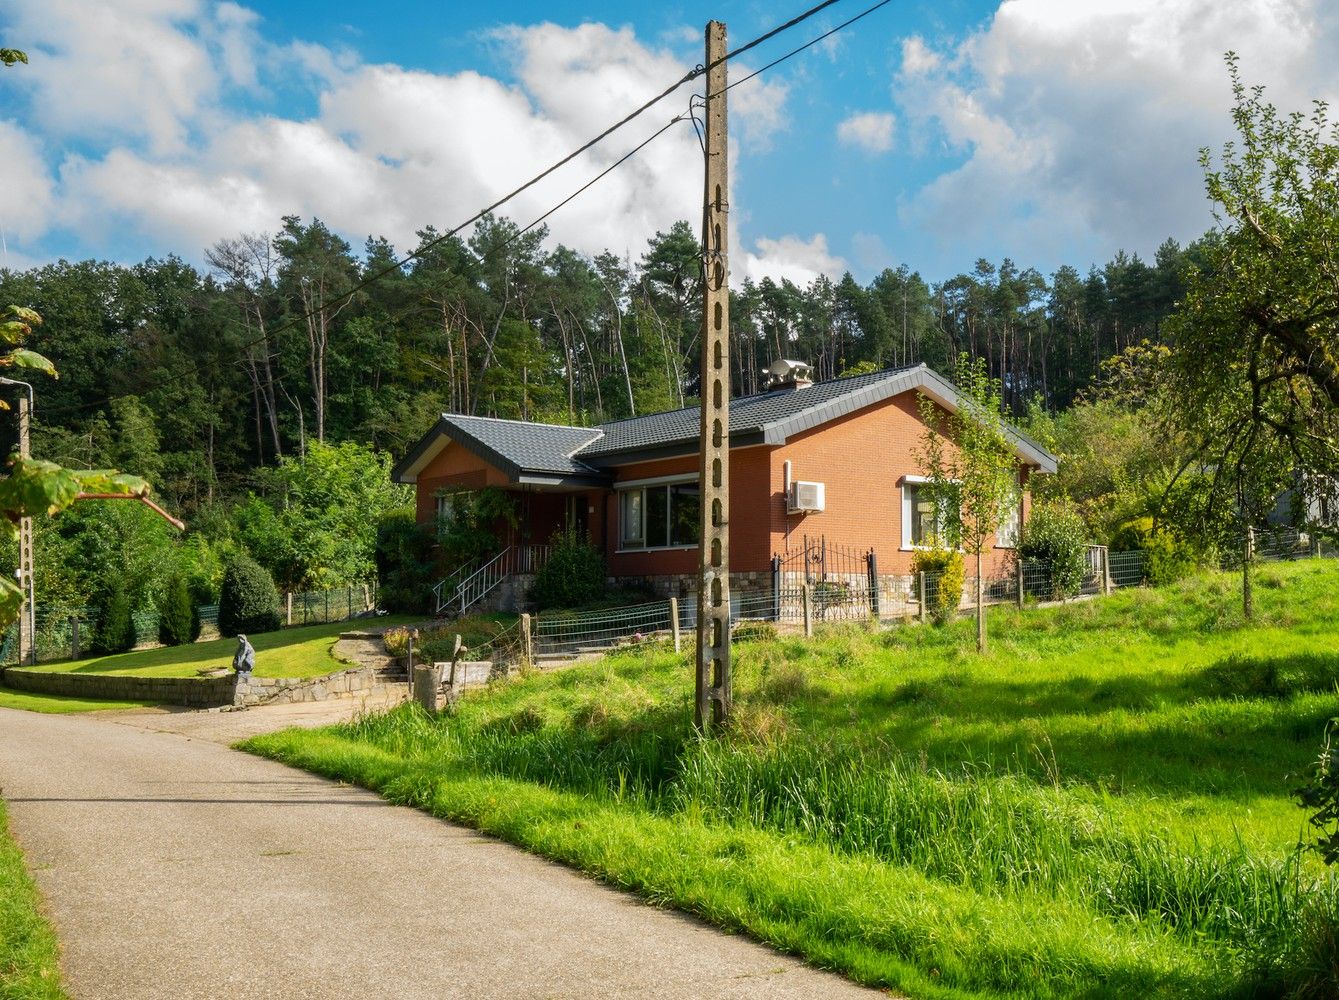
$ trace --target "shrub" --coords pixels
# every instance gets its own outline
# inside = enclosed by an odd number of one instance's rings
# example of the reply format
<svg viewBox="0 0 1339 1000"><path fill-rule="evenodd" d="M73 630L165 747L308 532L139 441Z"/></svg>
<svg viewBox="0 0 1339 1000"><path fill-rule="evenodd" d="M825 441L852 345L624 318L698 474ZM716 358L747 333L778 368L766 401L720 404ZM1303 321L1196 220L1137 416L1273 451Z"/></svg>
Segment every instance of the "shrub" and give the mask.
<svg viewBox="0 0 1339 1000"><path fill-rule="evenodd" d="M402 509L385 514L378 523L375 550L379 587L379 603L383 609L395 613L422 614L436 610L430 606L433 587L442 576L434 554L435 540L431 530L415 523L413 509Z"/></svg>
<svg viewBox="0 0 1339 1000"><path fill-rule="evenodd" d="M1073 595L1081 589L1087 566L1086 557L1088 534L1086 523L1075 507L1064 501L1052 501L1035 507L1023 528L1017 550L1020 559L1041 563L1048 593L1044 595L1054 599Z"/></svg>
<svg viewBox="0 0 1339 1000"><path fill-rule="evenodd" d="M383 641L387 654L396 658L408 655L409 629L405 627L394 627L386 630L383 634Z"/></svg>
<svg viewBox="0 0 1339 1000"><path fill-rule="evenodd" d="M603 554L575 531L557 533L551 541L551 553L548 561L537 574L529 596L539 609L576 607L598 599L606 590L606 570Z"/></svg>
<svg viewBox="0 0 1339 1000"><path fill-rule="evenodd" d="M913 559L912 569L915 574L926 573L931 579L927 580L929 612L936 624L944 624L952 620L961 603L963 586L965 581L965 568L962 552L936 548L917 551Z"/></svg>
<svg viewBox="0 0 1339 1000"><path fill-rule="evenodd" d="M1181 538L1176 532L1164 526L1155 527L1152 517L1143 517L1124 522L1111 537L1110 551L1141 551L1145 554L1144 575L1148 583L1155 586L1173 583L1193 573L1199 566L1201 554L1195 545Z"/></svg>
<svg viewBox="0 0 1339 1000"><path fill-rule="evenodd" d="M104 655L126 652L134 648L136 641L136 634L127 593L122 589L117 588L109 591L98 606L91 649L95 654Z"/></svg>
<svg viewBox="0 0 1339 1000"><path fill-rule="evenodd" d="M224 636L267 632L279 629L282 623L279 596L270 574L249 557L238 554L231 559L225 571L220 596L218 622L220 634Z"/></svg>
<svg viewBox="0 0 1339 1000"><path fill-rule="evenodd" d="M199 637L201 626L197 607L185 576L179 573L169 578L166 585L159 610L159 640L163 645L171 646L192 643Z"/></svg>

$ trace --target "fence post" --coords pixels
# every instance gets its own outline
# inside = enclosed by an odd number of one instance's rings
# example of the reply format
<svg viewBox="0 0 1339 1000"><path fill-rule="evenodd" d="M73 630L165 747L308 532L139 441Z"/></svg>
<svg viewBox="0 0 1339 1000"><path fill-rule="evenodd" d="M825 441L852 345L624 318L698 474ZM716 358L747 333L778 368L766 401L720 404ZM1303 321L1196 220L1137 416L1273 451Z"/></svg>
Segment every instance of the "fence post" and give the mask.
<svg viewBox="0 0 1339 1000"><path fill-rule="evenodd" d="M363 611L372 611L372 605L368 584L365 582L361 584L363 596Z"/></svg>
<svg viewBox="0 0 1339 1000"><path fill-rule="evenodd" d="M1253 525L1248 525L1247 529L1246 546L1246 560L1252 560L1255 556L1255 551L1256 547L1255 540L1255 530Z"/></svg>
<svg viewBox="0 0 1339 1000"><path fill-rule="evenodd" d="M459 661L465 650L461 634L457 633L454 638L453 651L450 665L448 689L448 700L453 703L457 697L457 670ZM463 685L465 678L461 677L459 682ZM494 655L495 659L497 654L495 650Z"/></svg>
<svg viewBox="0 0 1339 1000"><path fill-rule="evenodd" d="M781 618L781 556L773 554L772 563L772 583L773 605L773 620L779 622Z"/></svg>
<svg viewBox="0 0 1339 1000"><path fill-rule="evenodd" d="M808 637L812 637L813 633L813 626L811 596L811 588L810 584L806 582L801 589L801 598L804 636Z"/></svg>
<svg viewBox="0 0 1339 1000"><path fill-rule="evenodd" d="M1109 561L1109 548L1105 546L1102 549L1102 591L1104 596L1109 596L1112 589L1112 580Z"/></svg>
<svg viewBox="0 0 1339 1000"><path fill-rule="evenodd" d="M522 662L527 667L533 664L533 640L530 614L523 613L520 620L522 648Z"/></svg>
<svg viewBox="0 0 1339 1000"><path fill-rule="evenodd" d="M1016 588L1017 592L1016 597L1017 608L1021 611L1024 607L1025 594L1024 585L1024 561L1020 555L1016 560Z"/></svg>
<svg viewBox="0 0 1339 1000"><path fill-rule="evenodd" d="M439 685L436 664L424 664L413 669L412 684L414 698L427 713L434 714L438 711L437 700Z"/></svg>
<svg viewBox="0 0 1339 1000"><path fill-rule="evenodd" d="M926 573L923 571L918 574L919 608L919 616L921 623L925 623L928 619L927 612L927 584Z"/></svg>
<svg viewBox="0 0 1339 1000"><path fill-rule="evenodd" d="M323 621L328 623L330 619L329 606L329 590L324 590L323 595L325 612Z"/></svg>
<svg viewBox="0 0 1339 1000"><path fill-rule="evenodd" d="M71 658L76 660L80 658L80 649L79 620L77 616L71 616L70 620L71 630Z"/></svg>
<svg viewBox="0 0 1339 1000"><path fill-rule="evenodd" d="M674 649L677 654L681 651L681 639L679 617L679 606L677 597L670 596L669 601L669 612L672 636Z"/></svg>
<svg viewBox="0 0 1339 1000"><path fill-rule="evenodd" d="M867 559L869 582L869 595L871 616L876 620L880 619L881 615L879 586L878 582L877 561L875 550L870 548Z"/></svg>
<svg viewBox="0 0 1339 1000"><path fill-rule="evenodd" d="M287 591L286 594L286 624L290 627L293 623L293 595L291 591Z"/></svg>

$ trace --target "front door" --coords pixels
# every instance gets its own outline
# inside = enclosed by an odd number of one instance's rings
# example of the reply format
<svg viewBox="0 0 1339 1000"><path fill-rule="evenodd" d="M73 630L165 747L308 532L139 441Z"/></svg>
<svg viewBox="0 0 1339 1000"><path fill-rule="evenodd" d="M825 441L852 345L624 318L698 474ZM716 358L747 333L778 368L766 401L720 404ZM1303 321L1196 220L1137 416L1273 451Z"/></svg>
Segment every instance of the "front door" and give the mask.
<svg viewBox="0 0 1339 1000"><path fill-rule="evenodd" d="M578 538L585 540L589 540L589 528L588 503L586 495L577 495L567 496L566 526L568 531L575 533Z"/></svg>

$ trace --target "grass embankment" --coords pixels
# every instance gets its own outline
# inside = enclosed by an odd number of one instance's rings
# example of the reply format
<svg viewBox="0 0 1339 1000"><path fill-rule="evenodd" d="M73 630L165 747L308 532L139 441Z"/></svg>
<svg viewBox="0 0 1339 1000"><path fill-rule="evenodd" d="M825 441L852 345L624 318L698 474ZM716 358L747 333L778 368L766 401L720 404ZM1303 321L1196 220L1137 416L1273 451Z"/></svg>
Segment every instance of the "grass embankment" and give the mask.
<svg viewBox="0 0 1339 1000"><path fill-rule="evenodd" d="M348 621L293 628L247 636L256 651L255 676L277 678L301 678L319 676L349 665L333 656L333 647L340 633L364 627L408 623L420 620L411 616L385 616L375 619ZM235 639L227 638L173 647L162 647L93 658L45 664L31 669L47 672L90 673L153 677L194 677L211 668L230 668L237 643Z"/></svg>
<svg viewBox="0 0 1339 1000"><path fill-rule="evenodd" d="M57 942L51 928L39 912L37 891L24 866L22 855L9 833L5 804L0 800L0 999L9 1000L58 1000L65 996L59 981Z"/></svg>
<svg viewBox="0 0 1339 1000"><path fill-rule="evenodd" d="M736 647L737 724L727 739L701 742L691 732L691 672L685 659L663 649L631 651L591 665L521 678L465 699L454 714L431 720L413 708L318 732L290 731L251 740L248 749L378 790L388 797L464 822L870 983L921 996L1276 996L1316 985L1315 996L1334 996L1339 978L1339 889L1312 856L1295 853L1306 817L1288 796L1339 708L1339 563L1270 566L1259 573L1257 625L1241 624L1236 580L1222 575L1038 612L992 611L992 652L975 656L970 623L742 644Z"/></svg>
<svg viewBox="0 0 1339 1000"><path fill-rule="evenodd" d="M150 707L155 703L132 701L97 700L57 695L38 694L14 690L0 684L0 708L5 708L51 714L64 714L111 710L122 710Z"/></svg>

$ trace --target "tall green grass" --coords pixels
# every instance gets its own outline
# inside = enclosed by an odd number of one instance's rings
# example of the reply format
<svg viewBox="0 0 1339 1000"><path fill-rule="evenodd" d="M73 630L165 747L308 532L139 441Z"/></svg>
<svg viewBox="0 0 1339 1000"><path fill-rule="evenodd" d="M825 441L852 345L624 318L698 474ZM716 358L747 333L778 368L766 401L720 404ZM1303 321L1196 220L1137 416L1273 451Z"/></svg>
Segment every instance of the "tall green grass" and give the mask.
<svg viewBox="0 0 1339 1000"><path fill-rule="evenodd" d="M463 820L876 983L922 995L1133 996L1339 996L1339 882L1296 846L1305 819L1289 798L1290 779L1310 758L1336 700L1339 566L1324 565L1268 569L1261 592L1264 621L1247 629L1233 617L1231 587L1219 577L1060 609L997 615L993 656L979 660L958 629L836 630L815 641L760 641L741 646L737 662L738 724L724 740L701 740L691 731L688 664L662 648L495 687L435 719L409 707L320 734L292 733L252 742L253 748L378 788L393 798ZM677 849L702 869L690 877L666 859ZM895 905L887 895L895 884L909 896Z"/></svg>
<svg viewBox="0 0 1339 1000"><path fill-rule="evenodd" d="M4 803L0 800L0 997L4 1000L63 1000L65 995L60 985L56 939L49 925L40 913L37 889L25 869L22 856L10 835Z"/></svg>

